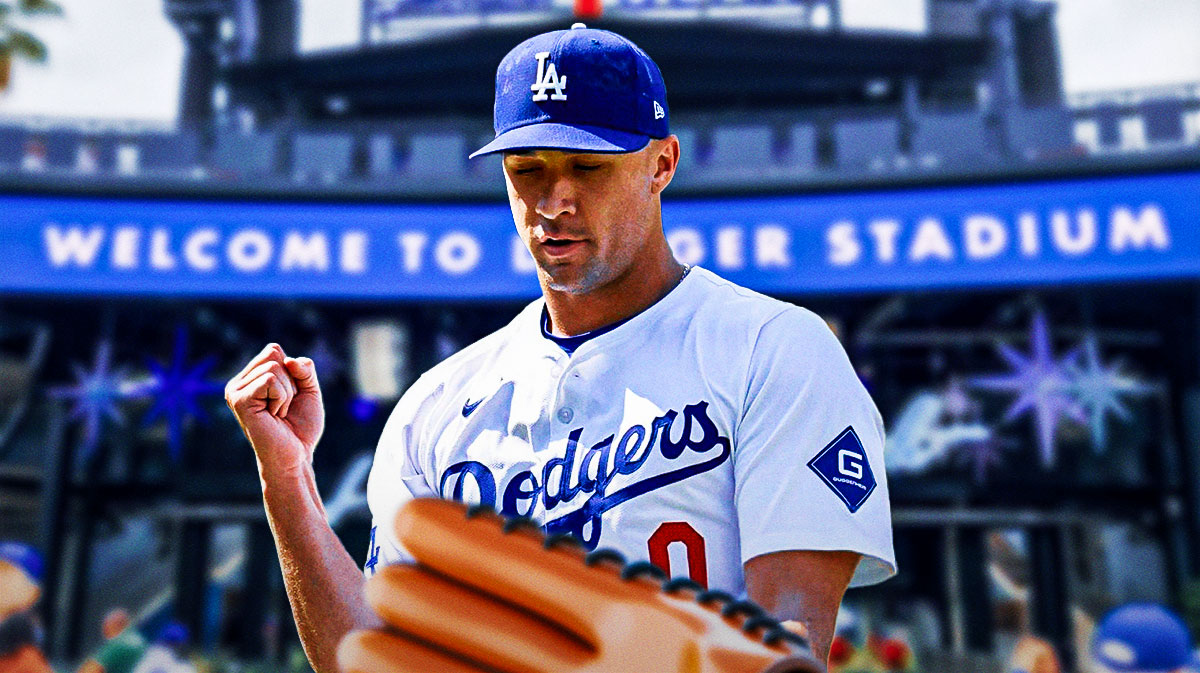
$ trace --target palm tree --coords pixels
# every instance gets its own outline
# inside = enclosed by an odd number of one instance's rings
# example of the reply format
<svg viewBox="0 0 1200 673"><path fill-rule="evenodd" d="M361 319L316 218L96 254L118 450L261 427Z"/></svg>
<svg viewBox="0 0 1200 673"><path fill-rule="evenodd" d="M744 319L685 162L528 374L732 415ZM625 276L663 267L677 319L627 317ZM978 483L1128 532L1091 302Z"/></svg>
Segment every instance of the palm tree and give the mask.
<svg viewBox="0 0 1200 673"><path fill-rule="evenodd" d="M62 7L52 0L17 0L17 3L0 1L0 92L4 91L9 83L13 58L23 58L30 61L40 63L47 59L47 48L36 36L17 25L17 18L26 18L39 15L62 15Z"/></svg>

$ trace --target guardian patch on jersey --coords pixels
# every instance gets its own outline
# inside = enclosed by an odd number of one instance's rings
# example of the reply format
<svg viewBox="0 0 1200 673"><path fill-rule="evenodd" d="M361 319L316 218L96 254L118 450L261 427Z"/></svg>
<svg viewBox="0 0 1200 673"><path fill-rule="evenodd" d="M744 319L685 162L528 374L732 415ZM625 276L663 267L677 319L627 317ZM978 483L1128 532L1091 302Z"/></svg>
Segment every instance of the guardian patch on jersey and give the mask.
<svg viewBox="0 0 1200 673"><path fill-rule="evenodd" d="M876 480L870 467L865 449L852 427L848 427L807 464L834 492L846 505L852 513L857 511L867 499L876 487Z"/></svg>

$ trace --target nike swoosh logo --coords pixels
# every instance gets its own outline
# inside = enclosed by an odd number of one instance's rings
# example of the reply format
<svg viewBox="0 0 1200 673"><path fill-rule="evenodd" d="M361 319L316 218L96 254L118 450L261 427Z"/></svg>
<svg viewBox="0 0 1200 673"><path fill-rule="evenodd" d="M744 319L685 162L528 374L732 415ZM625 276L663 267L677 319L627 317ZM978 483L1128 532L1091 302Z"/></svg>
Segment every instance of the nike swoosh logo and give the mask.
<svg viewBox="0 0 1200 673"><path fill-rule="evenodd" d="M483 402L483 398L472 403L469 399L464 404L462 409L462 413L463 417L467 417Z"/></svg>

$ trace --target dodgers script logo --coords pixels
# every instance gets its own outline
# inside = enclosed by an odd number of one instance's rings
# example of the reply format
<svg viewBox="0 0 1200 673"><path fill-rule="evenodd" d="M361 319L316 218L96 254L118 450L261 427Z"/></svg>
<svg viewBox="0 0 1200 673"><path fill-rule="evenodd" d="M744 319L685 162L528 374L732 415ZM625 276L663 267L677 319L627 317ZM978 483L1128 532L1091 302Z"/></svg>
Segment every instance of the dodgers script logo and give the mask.
<svg viewBox="0 0 1200 673"><path fill-rule="evenodd" d="M546 64L551 52L540 52L534 55L538 62L538 69L535 83L531 86L531 90L537 93L531 99L536 102L548 100L563 101L568 100L565 91L567 83L567 76L558 77L555 64L551 62ZM553 89L555 93L547 97L547 89Z"/></svg>
<svg viewBox="0 0 1200 673"><path fill-rule="evenodd" d="M634 424L617 441L615 433L590 446L576 463L576 456L585 428L571 430L563 457L549 459L538 475L528 470L516 474L506 483L498 503L497 479L485 465L476 461L462 461L451 466L441 475L439 491L443 498L462 501L468 481L477 487L481 504L493 506L506 516L529 516L539 503L549 512L558 505L572 503L579 495L587 496L583 504L570 513L547 522L543 527L548 534L569 533L581 540L590 549L596 548L601 532L601 516L607 511L633 498L716 468L731 457L731 443L720 431L708 414L708 401L684 406L681 429L674 428L680 413L670 409L647 426ZM716 452L705 460L648 476L609 494L608 487L617 476L636 474L655 450L668 461L681 461L686 453L709 454Z"/></svg>

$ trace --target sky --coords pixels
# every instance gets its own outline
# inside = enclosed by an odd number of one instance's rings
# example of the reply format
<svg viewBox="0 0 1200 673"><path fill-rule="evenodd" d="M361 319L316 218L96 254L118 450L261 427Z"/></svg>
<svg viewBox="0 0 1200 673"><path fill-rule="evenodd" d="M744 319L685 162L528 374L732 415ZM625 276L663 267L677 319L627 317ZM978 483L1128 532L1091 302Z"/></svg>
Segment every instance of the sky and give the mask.
<svg viewBox="0 0 1200 673"><path fill-rule="evenodd" d="M176 118L183 47L180 37L163 13L163 0L59 0L65 9L65 18L38 20L27 25L49 45L50 61L46 65L15 64L10 89L0 94L0 116L37 116L124 120L168 124ZM1200 0L1057 0L1065 89L1070 93L1200 82ZM304 51L350 45L358 41L360 0L302 0L301 46ZM917 29L924 25L925 0L842 0L843 19L848 26Z"/></svg>

